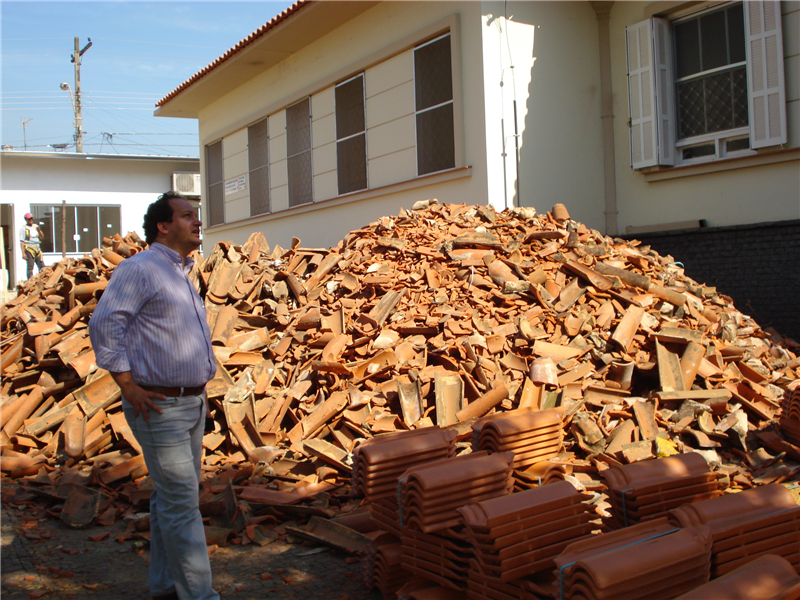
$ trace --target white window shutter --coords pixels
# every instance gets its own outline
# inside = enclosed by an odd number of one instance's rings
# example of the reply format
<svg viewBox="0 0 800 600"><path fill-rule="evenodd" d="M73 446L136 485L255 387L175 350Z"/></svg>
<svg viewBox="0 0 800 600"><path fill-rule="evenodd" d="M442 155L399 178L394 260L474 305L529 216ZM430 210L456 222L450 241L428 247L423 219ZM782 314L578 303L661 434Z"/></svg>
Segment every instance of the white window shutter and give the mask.
<svg viewBox="0 0 800 600"><path fill-rule="evenodd" d="M672 134L674 127L674 112L672 97L669 92L672 82L671 63L667 22L660 19L649 19L626 28L628 69L631 151L631 165L634 170L657 165L674 165L674 142Z"/></svg>
<svg viewBox="0 0 800 600"><path fill-rule="evenodd" d="M674 96L672 89L674 78L673 74L672 47L669 22L664 19L654 18L653 22L655 71L657 137L658 165L670 166L675 164L675 154L674 133L676 129L675 119Z"/></svg>
<svg viewBox="0 0 800 600"><path fill-rule="evenodd" d="M786 106L785 94L782 34L780 12L780 2L773 0L745 2L745 16L748 94L750 122L750 144L753 149L785 144L787 141Z"/></svg>

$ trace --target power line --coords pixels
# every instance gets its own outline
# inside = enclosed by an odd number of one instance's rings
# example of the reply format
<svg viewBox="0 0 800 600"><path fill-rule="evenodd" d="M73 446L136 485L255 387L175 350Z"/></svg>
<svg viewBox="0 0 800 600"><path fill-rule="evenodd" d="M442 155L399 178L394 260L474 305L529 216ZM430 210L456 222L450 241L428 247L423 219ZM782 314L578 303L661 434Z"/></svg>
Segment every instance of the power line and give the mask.
<svg viewBox="0 0 800 600"><path fill-rule="evenodd" d="M130 105L132 104L137 105L151 105L155 110L155 106L150 102L145 100L145 101L138 102L129 100L123 101L117 101L113 102L105 101L100 101L96 102L92 100L86 100L86 105L96 104L99 105L110 104L119 105L123 104Z"/></svg>
<svg viewBox="0 0 800 600"><path fill-rule="evenodd" d="M38 110L70 110L71 112L71 107L55 107L51 108L45 107L38 107L34 110L40 111ZM10 110L15 111L25 110L25 107L0 107L0 111ZM146 109L128 109L131 110L148 110Z"/></svg>
<svg viewBox="0 0 800 600"><path fill-rule="evenodd" d="M124 40L112 38L95 38L96 40L111 41L129 43L137 43L153 45L159 45L181 47L220 50L218 47L201 46L196 45L178 44L162 42L156 42L137 40ZM70 40L73 38L4 38L4 41L59 41Z"/></svg>
<svg viewBox="0 0 800 600"><path fill-rule="evenodd" d="M36 50L38 51L19 53L14 51L8 52L4 52L4 56L17 56L34 55L38 55L43 53L54 52L59 52L60 54L64 50L59 48L47 49L40 48Z"/></svg>
<svg viewBox="0 0 800 600"><path fill-rule="evenodd" d="M63 96L64 92L60 90L16 90L14 91L3 91L0 96L10 94L21 94L25 93L32 94L58 94ZM121 91L95 90L84 90L84 93L94 93L101 94L99 93L120 94L151 95L159 96L159 92L143 92Z"/></svg>
<svg viewBox="0 0 800 600"><path fill-rule="evenodd" d="M123 42L128 43L137 43L155 45L173 46L178 47L196 48L216 50L219 51L218 47L199 46L195 45L178 44L161 42L142 41L136 40L123 40L111 38L94 38L98 40L109 41Z"/></svg>
<svg viewBox="0 0 800 600"><path fill-rule="evenodd" d="M152 144L136 143L119 143L115 142L115 145L124 146L128 146L132 147L136 146L153 147L198 147L193 144L161 144L157 146L153 146ZM92 146L103 145L101 144L96 143L92 144L83 144L88 146Z"/></svg>
<svg viewBox="0 0 800 600"><path fill-rule="evenodd" d="M161 54L134 53L122 52L104 51L102 55L113 55L131 57L154 57L162 59L162 60L183 59L195 61L201 60L206 60L205 58L194 56L170 55L167 57Z"/></svg>
<svg viewBox="0 0 800 600"><path fill-rule="evenodd" d="M161 96L136 96L110 95L95 95L93 94L89 97L94 98L108 99L109 98L124 101L128 99L136 101L144 101L152 99L159 99ZM2 94L0 98L5 100L12 101L31 99L44 99L49 101L60 100L64 99L60 96L55 96L57 97L36 95L24 96L9 96Z"/></svg>
<svg viewBox="0 0 800 600"><path fill-rule="evenodd" d="M118 132L102 132L111 135L121 136L124 135L167 135L171 136L184 135L190 135L195 136L198 134L190 133L147 133L125 132L126 133Z"/></svg>
<svg viewBox="0 0 800 600"><path fill-rule="evenodd" d="M99 94L122 94L139 95L143 95L147 96L154 95L158 96L159 92L141 92L119 91L95 90L86 90L85 94L86 93Z"/></svg>
<svg viewBox="0 0 800 600"><path fill-rule="evenodd" d="M73 38L4 38L4 41L45 41L43 40L52 41L57 41L70 40Z"/></svg>

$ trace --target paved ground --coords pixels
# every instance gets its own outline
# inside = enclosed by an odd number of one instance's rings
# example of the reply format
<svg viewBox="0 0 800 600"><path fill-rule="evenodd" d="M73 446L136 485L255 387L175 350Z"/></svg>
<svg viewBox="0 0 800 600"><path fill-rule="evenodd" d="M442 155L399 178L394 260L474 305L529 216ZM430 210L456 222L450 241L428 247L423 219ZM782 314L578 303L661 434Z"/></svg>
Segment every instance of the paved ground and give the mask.
<svg viewBox="0 0 800 600"><path fill-rule="evenodd" d="M2 586L0 590L3 600L14 600L42 598L64 600L148 600L147 579L149 553L143 541L116 542L113 538L123 532L126 526L121 521L110 527L94 527L84 530L71 530L60 521L26 510L2 505ZM346 554L307 543L292 544L279 540L264 547L231 545L217 549L211 556L215 585L223 599L232 600L268 599L283 600L329 599L334 600L380 600L378 591L368 591L363 584L364 561L353 562ZM110 531L108 538L98 542L91 541L88 536Z"/></svg>

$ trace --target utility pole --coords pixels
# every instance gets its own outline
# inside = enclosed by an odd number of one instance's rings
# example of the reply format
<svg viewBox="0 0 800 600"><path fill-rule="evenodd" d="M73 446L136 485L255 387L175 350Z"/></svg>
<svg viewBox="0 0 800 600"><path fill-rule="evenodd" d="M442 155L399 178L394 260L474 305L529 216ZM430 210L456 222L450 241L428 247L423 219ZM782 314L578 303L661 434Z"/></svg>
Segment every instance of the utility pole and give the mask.
<svg viewBox="0 0 800 600"><path fill-rule="evenodd" d="M30 119L22 120L23 135L24 141L24 150L28 151L27 150L26 128L27 123L33 119L31 117Z"/></svg>
<svg viewBox="0 0 800 600"><path fill-rule="evenodd" d="M88 44L80 50L79 37L74 37L74 52L72 56L72 63L74 64L75 76L75 86L73 104L75 119L75 128L76 150L79 154L83 152L82 127L80 72L81 57L92 45L91 39L88 37Z"/></svg>

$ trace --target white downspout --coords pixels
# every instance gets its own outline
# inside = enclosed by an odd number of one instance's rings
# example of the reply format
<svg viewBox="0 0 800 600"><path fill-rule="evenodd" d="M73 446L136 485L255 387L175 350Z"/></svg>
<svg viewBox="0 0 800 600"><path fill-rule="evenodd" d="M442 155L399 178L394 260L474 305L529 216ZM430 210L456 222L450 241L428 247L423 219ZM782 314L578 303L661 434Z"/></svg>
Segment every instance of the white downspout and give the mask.
<svg viewBox="0 0 800 600"><path fill-rule="evenodd" d="M600 69L601 83L601 112L603 139L605 218L605 234L612 236L618 235L615 165L615 154L613 120L613 103L611 67L610 36L609 19L614 1L590 1L598 20Z"/></svg>

